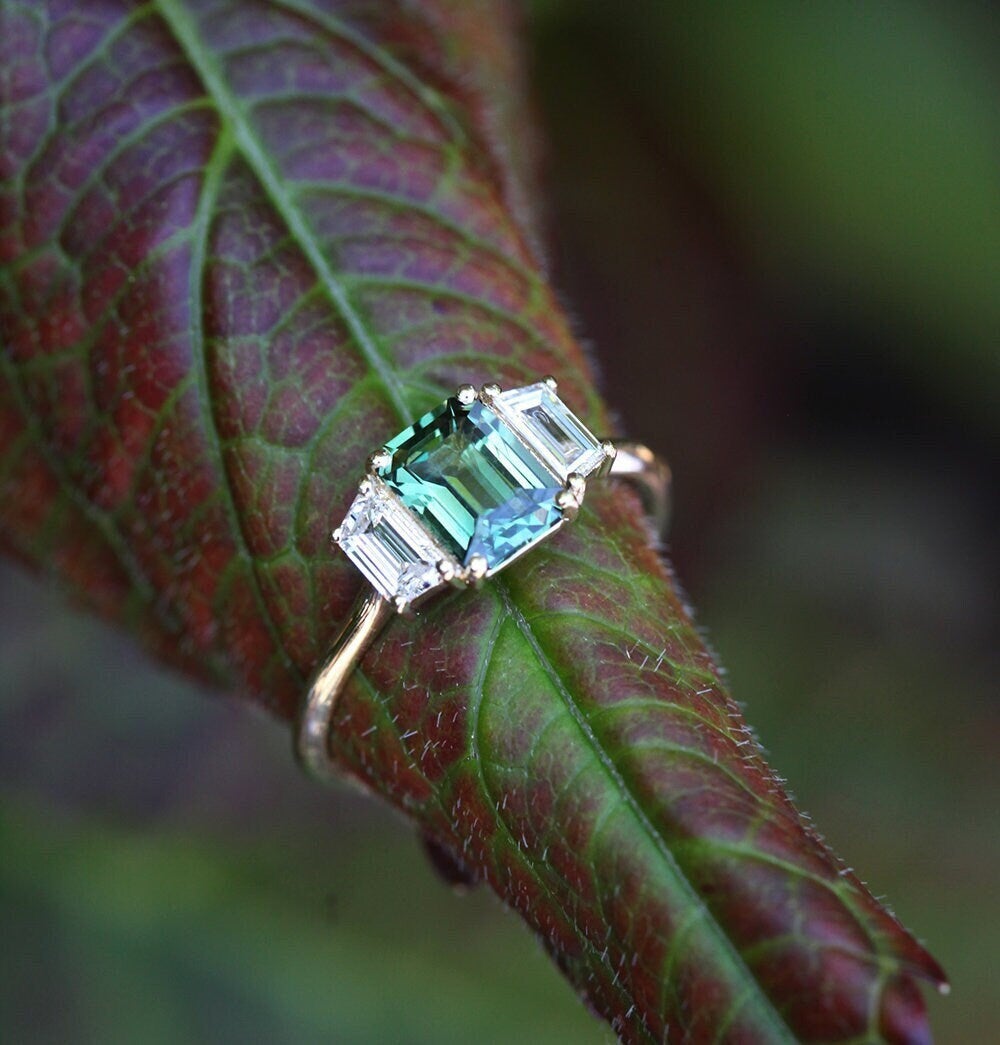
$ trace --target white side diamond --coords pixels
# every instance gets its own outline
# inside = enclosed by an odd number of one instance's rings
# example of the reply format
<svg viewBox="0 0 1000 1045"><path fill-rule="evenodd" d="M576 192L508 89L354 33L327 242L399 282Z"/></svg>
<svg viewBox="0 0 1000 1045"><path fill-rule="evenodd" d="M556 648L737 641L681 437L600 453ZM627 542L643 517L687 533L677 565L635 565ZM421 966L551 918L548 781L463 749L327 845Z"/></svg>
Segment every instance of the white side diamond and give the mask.
<svg viewBox="0 0 1000 1045"><path fill-rule="evenodd" d="M599 467L607 456L601 444L580 420L545 382L508 390L490 401L495 411L551 470L564 481L571 472L586 477Z"/></svg>
<svg viewBox="0 0 1000 1045"><path fill-rule="evenodd" d="M337 542L350 559L384 597L408 603L442 583L437 563L452 559L378 480L374 480L354 500L339 530Z"/></svg>

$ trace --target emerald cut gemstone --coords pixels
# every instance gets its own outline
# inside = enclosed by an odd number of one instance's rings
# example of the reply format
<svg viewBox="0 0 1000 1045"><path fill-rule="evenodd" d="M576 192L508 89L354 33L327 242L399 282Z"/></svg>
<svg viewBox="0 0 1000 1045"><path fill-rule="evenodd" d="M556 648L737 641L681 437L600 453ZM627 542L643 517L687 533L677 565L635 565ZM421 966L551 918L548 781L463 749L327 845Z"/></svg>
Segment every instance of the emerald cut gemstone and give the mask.
<svg viewBox="0 0 1000 1045"><path fill-rule="evenodd" d="M420 518L432 536L466 566L476 554L484 557L490 570L499 568L523 548L541 538L561 521L562 513L555 500L564 483L535 455L490 406L478 401L466 406L453 398L428 413L385 445L392 461L376 473L387 487L397 494L402 504Z"/></svg>

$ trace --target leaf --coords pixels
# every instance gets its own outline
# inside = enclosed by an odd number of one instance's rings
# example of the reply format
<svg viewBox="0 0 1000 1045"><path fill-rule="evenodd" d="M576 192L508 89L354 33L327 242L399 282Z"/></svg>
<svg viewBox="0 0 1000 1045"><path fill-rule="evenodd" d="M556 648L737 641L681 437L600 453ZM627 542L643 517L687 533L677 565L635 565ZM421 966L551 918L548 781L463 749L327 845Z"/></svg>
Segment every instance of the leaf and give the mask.
<svg viewBox="0 0 1000 1045"><path fill-rule="evenodd" d="M610 429L591 371L545 281L534 242L516 84L493 82L518 67L502 4L321 2L317 0L102 0L84 5L6 0L0 16L0 153L2 369L0 373L0 533L6 549L55 578L95 611L126 623L154 655L288 717L359 587L357 574L330 550L328 532L346 508L368 450L462 381L522 383L549 371L597 431ZM459 864L487 881L533 928L579 992L628 1041L928 1041L917 976L944 984L939 966L830 853L794 809L762 757L646 533L628 491L594 489L578 523L475 595L444 596L414 619L395 619L363 663L339 706L332 744L346 772L408 813Z"/></svg>

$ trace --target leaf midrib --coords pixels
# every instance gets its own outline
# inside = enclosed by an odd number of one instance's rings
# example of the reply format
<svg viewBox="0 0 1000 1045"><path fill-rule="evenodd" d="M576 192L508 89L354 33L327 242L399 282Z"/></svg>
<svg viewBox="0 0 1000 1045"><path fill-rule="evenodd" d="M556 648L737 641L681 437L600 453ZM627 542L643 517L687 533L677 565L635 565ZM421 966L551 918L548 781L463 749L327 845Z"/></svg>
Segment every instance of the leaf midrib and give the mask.
<svg viewBox="0 0 1000 1045"><path fill-rule="evenodd" d="M403 425L410 422L410 411L403 388L362 317L324 255L307 222L283 186L279 174L253 130L242 104L229 88L213 56L202 45L190 16L177 0L154 0L154 5L201 80L222 121L282 220L310 263L330 301L347 326L361 354L378 375ZM758 1011L766 1017L776 1040L794 1041L787 1024L744 962L737 949L678 864L663 835L659 832L587 723L583 713L514 600L508 584L499 578L493 580L505 607L546 676L551 680L582 736L640 828L646 834L693 908L703 910L705 924L717 939L721 954L728 958L732 973L752 986L759 1000Z"/></svg>
<svg viewBox="0 0 1000 1045"><path fill-rule="evenodd" d="M554 689L559 695L583 739L642 831L649 839L692 908L702 912L701 921L715 937L722 954L726 956L740 979L753 986L760 1002L759 1013L766 1014L776 1041L794 1041L789 1028L744 961L735 945L715 918L707 904L687 877L662 834L657 828L588 723L581 709L519 607L514 600L507 584L501 580L497 584L507 612L512 618Z"/></svg>
<svg viewBox="0 0 1000 1045"><path fill-rule="evenodd" d="M483 733L482 716L488 675L493 665L494 652L505 618L498 612L485 647L477 672L473 690L477 697L474 713L470 705L470 747L469 756L474 766L474 771L488 801L494 804L497 810L497 825L507 839L512 851L520 857L538 888L567 920L572 924L572 915L561 900L555 895L541 872L527 855L521 853L515 837L501 810L500 804L493 792L485 771L480 751L479 738ZM615 970L605 960L605 964L612 986L619 996L623 995L631 1001L627 989L615 979ZM580 933L584 951L601 961L603 957L585 934ZM651 1036L643 1026L647 1039L652 1040Z"/></svg>

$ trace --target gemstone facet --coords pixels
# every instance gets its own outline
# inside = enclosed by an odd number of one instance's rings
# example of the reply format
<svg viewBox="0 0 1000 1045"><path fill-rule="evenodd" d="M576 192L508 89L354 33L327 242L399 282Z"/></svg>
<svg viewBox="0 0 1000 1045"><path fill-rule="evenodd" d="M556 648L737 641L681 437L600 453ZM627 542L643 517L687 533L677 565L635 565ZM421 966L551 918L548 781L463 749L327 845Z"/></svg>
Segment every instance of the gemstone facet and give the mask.
<svg viewBox="0 0 1000 1045"><path fill-rule="evenodd" d="M527 442L544 463L563 481L573 472L585 478L597 469L608 456L603 446L566 405L545 381L504 392L491 401L491 405L498 415Z"/></svg>
<svg viewBox="0 0 1000 1045"><path fill-rule="evenodd" d="M385 445L392 462L377 473L387 487L398 495L402 504L416 514L439 542L467 566L474 555L484 555L489 571L497 569L523 548L536 541L562 520L555 500L563 484L485 403L475 402L467 407L451 398Z"/></svg>
<svg viewBox="0 0 1000 1045"><path fill-rule="evenodd" d="M413 516L377 481L370 481L358 494L337 534L337 543L379 592L387 598L402 601L407 604L437 585L440 580L438 563L449 558Z"/></svg>

